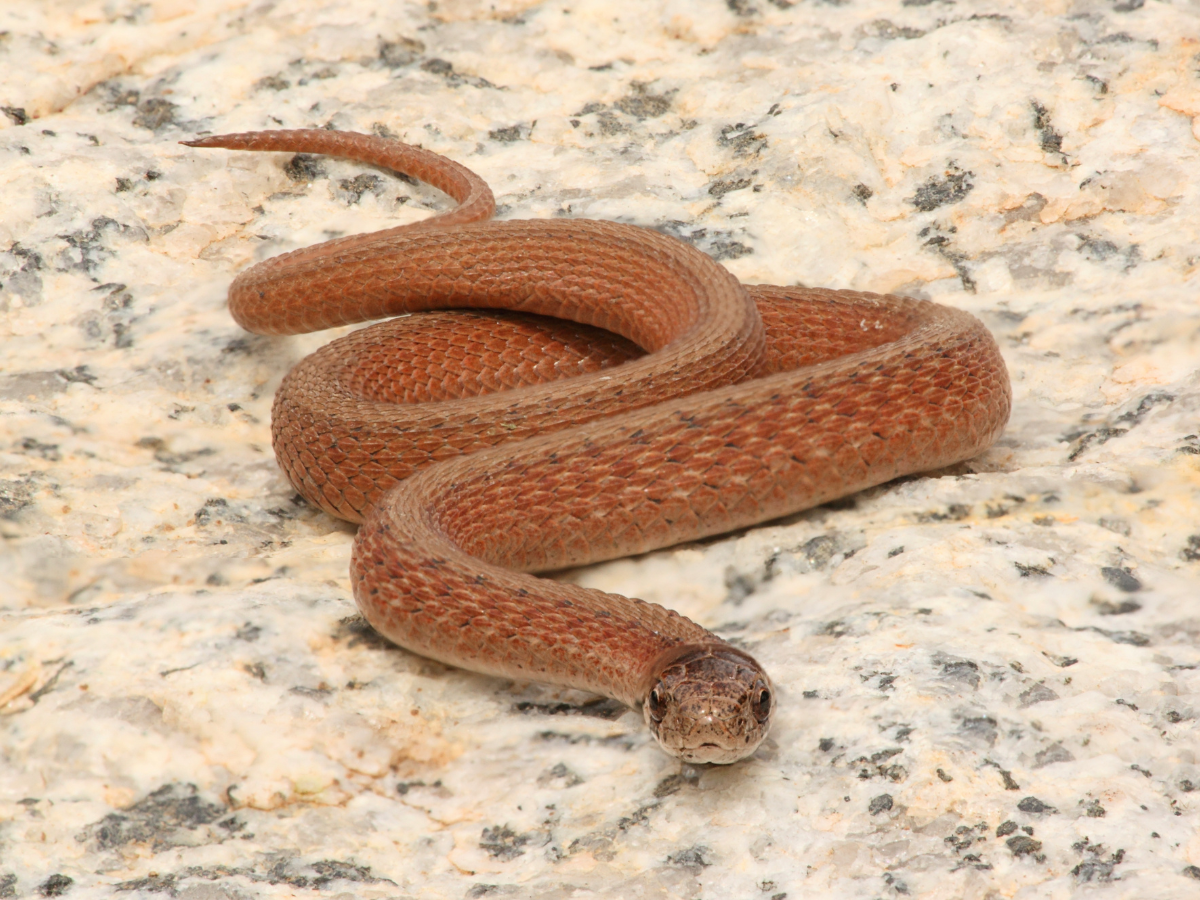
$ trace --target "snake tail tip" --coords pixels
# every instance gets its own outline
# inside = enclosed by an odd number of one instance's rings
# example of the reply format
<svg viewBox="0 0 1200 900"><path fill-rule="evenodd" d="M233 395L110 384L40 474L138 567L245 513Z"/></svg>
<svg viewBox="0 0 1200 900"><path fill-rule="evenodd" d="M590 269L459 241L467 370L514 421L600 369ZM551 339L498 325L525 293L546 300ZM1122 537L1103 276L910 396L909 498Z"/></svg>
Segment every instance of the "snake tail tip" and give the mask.
<svg viewBox="0 0 1200 900"><path fill-rule="evenodd" d="M206 135L187 140L179 141L180 144L191 147L221 147L225 146L225 139L229 137L228 135Z"/></svg>

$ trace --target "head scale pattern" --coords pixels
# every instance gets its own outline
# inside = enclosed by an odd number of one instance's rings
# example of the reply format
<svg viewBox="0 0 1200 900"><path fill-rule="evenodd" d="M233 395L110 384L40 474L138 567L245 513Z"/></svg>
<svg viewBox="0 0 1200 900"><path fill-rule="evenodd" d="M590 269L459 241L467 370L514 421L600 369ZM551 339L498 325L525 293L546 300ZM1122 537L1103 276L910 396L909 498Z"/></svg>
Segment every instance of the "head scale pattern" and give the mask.
<svg viewBox="0 0 1200 900"><path fill-rule="evenodd" d="M759 664L747 654L728 645L717 644L706 646L691 645L675 649L654 666L655 673L643 702L643 713L648 726L666 752L688 762L726 764L735 762L753 753L769 732L774 704L774 694L771 682Z"/></svg>

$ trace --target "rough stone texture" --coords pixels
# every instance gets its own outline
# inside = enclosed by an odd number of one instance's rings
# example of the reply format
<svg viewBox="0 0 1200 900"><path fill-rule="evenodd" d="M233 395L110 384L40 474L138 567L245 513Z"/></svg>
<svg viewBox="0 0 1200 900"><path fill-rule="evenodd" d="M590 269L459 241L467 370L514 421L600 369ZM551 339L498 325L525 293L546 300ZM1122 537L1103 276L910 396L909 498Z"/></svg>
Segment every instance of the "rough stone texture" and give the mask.
<svg viewBox="0 0 1200 900"><path fill-rule="evenodd" d="M0 525L5 541L0 563L0 897L477 897L1194 898L1199 873L1200 549L1200 4L1183 0L1089 0L992 4L977 0L772 0L325 2L53 1L0 8ZM295 501L269 453L270 396L288 366L328 338L262 339L240 332L223 306L231 275L256 259L333 236L416 220L445 202L435 191L340 161L190 150L175 143L199 132L324 125L396 135L459 159L494 185L503 217L583 216L653 225L702 247L744 280L912 293L973 311L998 335L1015 382L1014 417L998 446L970 465L886 486L767 528L569 575L579 582L666 602L755 651L776 678L781 703L775 734L753 760L733 768L683 768L656 750L636 715L590 698L456 672L387 647L355 619L346 584L351 529Z"/></svg>

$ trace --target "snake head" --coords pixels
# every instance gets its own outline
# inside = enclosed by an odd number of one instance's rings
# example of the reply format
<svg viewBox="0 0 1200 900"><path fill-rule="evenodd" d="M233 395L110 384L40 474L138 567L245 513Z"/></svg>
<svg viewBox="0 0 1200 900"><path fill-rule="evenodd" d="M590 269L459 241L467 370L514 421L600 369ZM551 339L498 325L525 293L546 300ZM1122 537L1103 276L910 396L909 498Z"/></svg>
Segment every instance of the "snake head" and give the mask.
<svg viewBox="0 0 1200 900"><path fill-rule="evenodd" d="M728 645L715 644L708 646L688 646L669 653L654 666L656 673L643 702L643 713L648 726L665 751L690 763L731 764L753 753L768 733L774 704L773 688L767 675L752 657Z"/></svg>

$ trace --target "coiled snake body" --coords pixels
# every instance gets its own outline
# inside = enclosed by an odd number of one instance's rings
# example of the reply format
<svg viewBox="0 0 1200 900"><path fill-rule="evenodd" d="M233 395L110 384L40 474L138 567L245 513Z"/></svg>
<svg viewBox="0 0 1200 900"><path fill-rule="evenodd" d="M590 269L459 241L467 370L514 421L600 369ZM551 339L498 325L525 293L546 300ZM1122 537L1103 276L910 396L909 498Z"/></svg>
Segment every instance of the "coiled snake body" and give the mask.
<svg viewBox="0 0 1200 900"><path fill-rule="evenodd" d="M1010 382L995 343L983 325L968 314L924 301L846 291L742 285L718 263L678 240L641 227L586 220L489 221L495 205L486 183L461 165L416 147L362 134L307 130L223 135L187 142L190 146L323 153L376 164L426 181L460 201L455 209L415 224L329 242L267 260L240 273L229 290L230 311L242 327L262 334L292 334L417 311L460 310L394 319L335 341L295 366L278 391L273 412L273 442L279 463L298 491L331 514L360 524L350 567L355 599L367 620L390 640L417 653L474 671L585 689L639 707L666 751L691 762L731 763L752 753L768 732L774 702L770 680L752 657L680 615L657 605L527 575L630 555L753 525L913 472L941 467L976 455L998 437L1010 410Z"/></svg>

